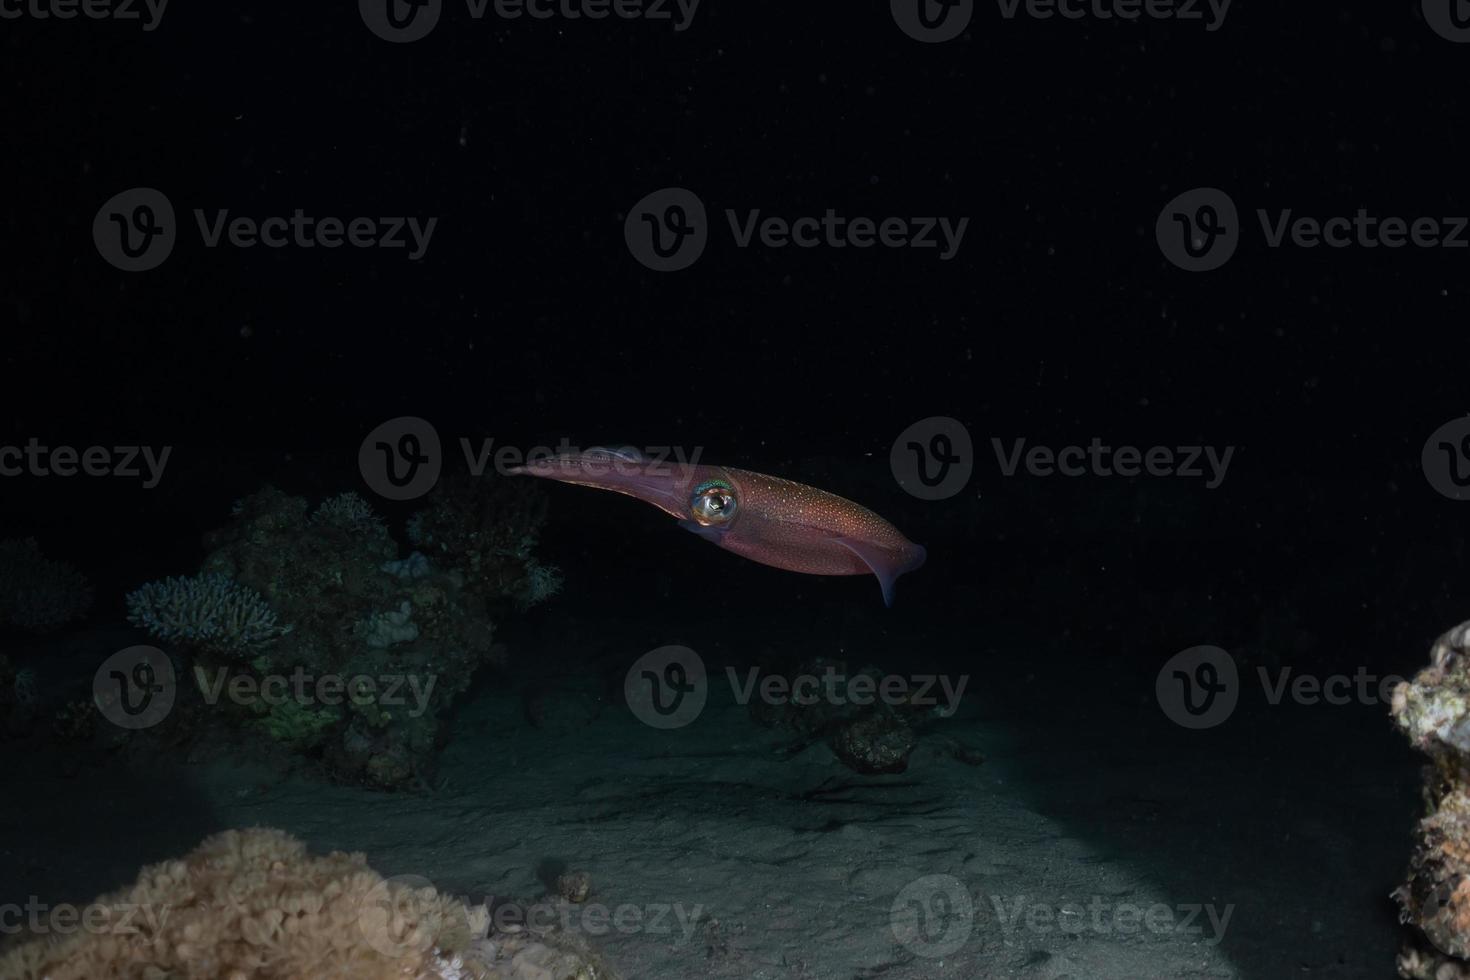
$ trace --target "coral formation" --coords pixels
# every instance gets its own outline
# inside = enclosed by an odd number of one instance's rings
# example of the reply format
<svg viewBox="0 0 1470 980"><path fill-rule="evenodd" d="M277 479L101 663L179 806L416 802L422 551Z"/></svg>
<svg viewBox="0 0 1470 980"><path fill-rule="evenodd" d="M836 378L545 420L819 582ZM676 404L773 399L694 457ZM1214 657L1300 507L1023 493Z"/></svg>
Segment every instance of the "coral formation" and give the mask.
<svg viewBox="0 0 1470 980"><path fill-rule="evenodd" d="M409 520L407 530L410 542L436 563L461 572L469 586L493 601L509 596L520 607L528 607L560 592L562 580L559 570L539 563L532 553L546 514L545 498L530 484L514 481L477 479L465 476L451 476L438 483L426 506Z"/></svg>
<svg viewBox="0 0 1470 980"><path fill-rule="evenodd" d="M1399 957L1399 971L1403 977L1432 977L1438 980L1470 973L1470 840L1470 707L1470 623L1464 623L1440 637L1431 649L1431 663L1410 682L1399 683L1392 695L1392 717L1417 748L1429 756L1424 792L1427 815L1419 823L1408 878L1394 893L1403 921L1417 927L1418 933ZM1420 935L1434 946L1431 950L1418 941Z"/></svg>
<svg viewBox="0 0 1470 980"><path fill-rule="evenodd" d="M130 622L162 640L223 654L249 654L290 631L290 626L277 624L275 613L254 590L235 582L225 575L212 574L170 578L146 584L126 596Z"/></svg>
<svg viewBox="0 0 1470 980"><path fill-rule="evenodd" d="M150 980L167 976L179 980L387 980L392 977L429 980L611 980L610 973L553 932L492 933L489 909L442 894L418 877L385 879L370 868L364 855L339 852L311 857L302 843L279 829L230 830L209 838L185 857L143 868L133 886L100 898L86 908L86 927L64 935L36 938L0 956L0 975L11 980Z"/></svg>
<svg viewBox="0 0 1470 980"><path fill-rule="evenodd" d="M863 774L903 773L918 739L905 715L910 706L893 707L874 698L856 696L854 682L861 679L870 691L878 689L885 675L875 666L867 666L850 675L845 662L821 657L801 662L792 670L769 670L765 676L782 680L781 688L792 693L787 699L753 699L750 709L753 719L764 726L792 730L801 737L790 751L795 752L824 737L839 760L850 769ZM802 681L817 682L802 686Z"/></svg>
<svg viewBox="0 0 1470 980"><path fill-rule="evenodd" d="M388 537L386 524L363 498L354 492L347 492L326 500L311 514L310 523L335 527L354 534L359 534L369 537Z"/></svg>
<svg viewBox="0 0 1470 980"><path fill-rule="evenodd" d="M199 575L145 585L128 597L133 622L187 655L199 697L292 751L319 760L333 776L391 789L428 782L447 709L481 666L498 661L490 617L496 608L522 605L536 587L531 580L538 567L528 552L540 514L533 506L485 508L482 501L497 499L494 491L463 492L452 499L481 502L470 533L465 510L445 503L430 508L436 550L402 556L386 525L356 493L335 496L311 511L307 502L269 487L236 503L231 523L206 536L207 555ZM508 539L521 543L515 556L501 556L497 550ZM247 698L231 697L232 683L252 694Z"/></svg>
<svg viewBox="0 0 1470 980"><path fill-rule="evenodd" d="M87 612L92 602L92 591L84 576L69 564L45 558L35 540L29 539L0 541L0 626L10 625L32 632L47 632L79 618Z"/></svg>
<svg viewBox="0 0 1470 980"><path fill-rule="evenodd" d="M917 743L913 730L904 719L888 708L880 708L841 727L832 740L833 752L850 768L857 772L867 774L901 773L907 769L909 756Z"/></svg>
<svg viewBox="0 0 1470 980"><path fill-rule="evenodd" d="M591 891L591 884L590 875L584 871L570 871L559 874L555 882L557 894L567 901L576 904L585 902Z"/></svg>

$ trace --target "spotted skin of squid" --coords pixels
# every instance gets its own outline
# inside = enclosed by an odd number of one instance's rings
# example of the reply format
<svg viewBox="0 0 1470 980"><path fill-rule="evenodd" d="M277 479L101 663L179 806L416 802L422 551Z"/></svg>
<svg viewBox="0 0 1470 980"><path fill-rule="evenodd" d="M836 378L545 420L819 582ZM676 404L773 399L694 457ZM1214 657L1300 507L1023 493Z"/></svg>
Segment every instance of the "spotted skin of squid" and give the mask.
<svg viewBox="0 0 1470 980"><path fill-rule="evenodd" d="M923 565L925 548L910 541L889 522L865 507L826 491L786 479L736 468L651 460L632 450L596 449L531 461L509 472L604 489L636 497L677 518L681 526L747 559L793 572L822 575L876 575L886 604L891 605L896 578Z"/></svg>

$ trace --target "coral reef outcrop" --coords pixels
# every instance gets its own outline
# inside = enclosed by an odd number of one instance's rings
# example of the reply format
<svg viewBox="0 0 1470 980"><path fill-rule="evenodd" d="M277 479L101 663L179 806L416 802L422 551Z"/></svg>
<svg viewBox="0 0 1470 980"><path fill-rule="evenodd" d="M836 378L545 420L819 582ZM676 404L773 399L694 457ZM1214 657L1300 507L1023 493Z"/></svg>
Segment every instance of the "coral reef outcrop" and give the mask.
<svg viewBox="0 0 1470 980"><path fill-rule="evenodd" d="M1464 623L1441 636L1432 647L1430 665L1392 692L1392 718L1416 748L1427 754L1431 763L1425 770L1424 798L1427 814L1419 823L1407 880L1393 893L1401 910L1401 919L1416 929L1398 959L1400 976L1441 980L1470 975L1470 778L1470 641L1470 623Z"/></svg>
<svg viewBox="0 0 1470 980"><path fill-rule="evenodd" d="M539 567L529 553L541 514L528 504L496 509L483 502L497 499L494 491L456 491L451 500L477 501L472 532L464 508L440 502L427 510L436 551L402 556L385 523L357 494L341 494L312 509L306 501L269 487L236 503L230 523L206 536L207 555L197 575L146 584L127 596L131 621L183 656L192 705L203 704L296 753L319 759L333 776L389 789L428 782L447 710L481 666L504 658L493 642L492 616L530 601ZM515 541L514 554L500 554L499 543Z"/></svg>
<svg viewBox="0 0 1470 980"><path fill-rule="evenodd" d="M760 688L767 679L778 679L783 696L773 699L755 697L749 706L753 720L766 727L793 731L799 738L789 752L799 751L814 741L825 739L838 759L855 772L872 775L904 772L918 739L908 718L923 711L918 705L889 703L873 695L882 685L884 674L871 664L852 674L844 661L818 657L798 663L793 669L768 669L753 690Z"/></svg>
<svg viewBox="0 0 1470 980"><path fill-rule="evenodd" d="M81 928L30 939L0 956L0 976L10 980L156 980L349 980L547 980L614 980L605 967L552 931L493 932L490 910L444 894L416 875L386 879L369 867L364 854L336 852L311 857L303 843L278 829L229 830L209 838L186 856L143 868L133 885L98 899L84 908Z"/></svg>
<svg viewBox="0 0 1470 980"><path fill-rule="evenodd" d="M426 507L408 520L407 533L411 544L436 564L459 571L471 588L493 602L508 596L522 607L533 605L560 592L562 580L558 569L539 563L532 552L546 515L546 499L528 482L484 480L461 475L444 478L428 499Z"/></svg>

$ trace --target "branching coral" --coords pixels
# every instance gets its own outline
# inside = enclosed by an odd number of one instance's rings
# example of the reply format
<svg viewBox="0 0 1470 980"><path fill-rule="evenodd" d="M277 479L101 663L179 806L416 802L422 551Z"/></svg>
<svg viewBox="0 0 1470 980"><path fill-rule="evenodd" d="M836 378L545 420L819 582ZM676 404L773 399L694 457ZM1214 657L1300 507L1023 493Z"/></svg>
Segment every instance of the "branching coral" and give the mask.
<svg viewBox="0 0 1470 980"><path fill-rule="evenodd" d="M48 631L80 617L89 609L92 601L92 591L84 576L69 564L45 558L34 539L0 541L0 625L8 624L34 632Z"/></svg>
<svg viewBox="0 0 1470 980"><path fill-rule="evenodd" d="M37 938L0 957L0 976L12 980L93 980L97 978L201 980L403 980L528 980L543 977L601 980L607 974L577 955L517 936L489 936L489 911L441 894L420 878L384 879L369 867L363 854L308 855L304 844L280 830L261 828L217 834L181 859L145 867L133 886L99 899L87 908L86 927L69 935ZM557 972L534 972L550 962Z"/></svg>
<svg viewBox="0 0 1470 980"><path fill-rule="evenodd" d="M310 518L311 523L335 527L355 533L377 536L386 534L386 525L365 500L355 492L347 492L323 501Z"/></svg>
<svg viewBox="0 0 1470 980"><path fill-rule="evenodd" d="M221 574L207 574L189 577L176 577L146 584L126 596L130 622L165 642L176 642L223 654L248 654L290 631L290 627L277 623L275 613L255 591Z"/></svg>

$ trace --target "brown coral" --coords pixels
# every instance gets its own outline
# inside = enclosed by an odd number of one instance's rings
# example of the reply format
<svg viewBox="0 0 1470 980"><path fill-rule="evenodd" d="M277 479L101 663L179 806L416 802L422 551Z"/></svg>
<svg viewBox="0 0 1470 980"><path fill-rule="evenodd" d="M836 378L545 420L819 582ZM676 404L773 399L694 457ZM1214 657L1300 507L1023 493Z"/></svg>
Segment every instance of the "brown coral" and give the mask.
<svg viewBox="0 0 1470 980"><path fill-rule="evenodd" d="M259 978L435 978L492 976L457 957L486 926L487 913L426 889L385 880L367 866L364 855L337 852L321 857L308 857L304 844L279 830L253 829L218 833L184 858L145 867L132 887L96 900L90 927L63 937L40 938L0 958L0 976L17 980L91 980L102 977L255 980Z"/></svg>
<svg viewBox="0 0 1470 980"><path fill-rule="evenodd" d="M574 941L559 934L490 934L490 911L439 893L424 879L406 876L386 880L367 866L364 855L339 852L311 857L302 843L279 829L228 830L209 838L186 857L143 868L133 886L96 900L84 914L85 928L65 936L41 937L0 956L0 978L19 980L379 980L615 980L615 976Z"/></svg>

